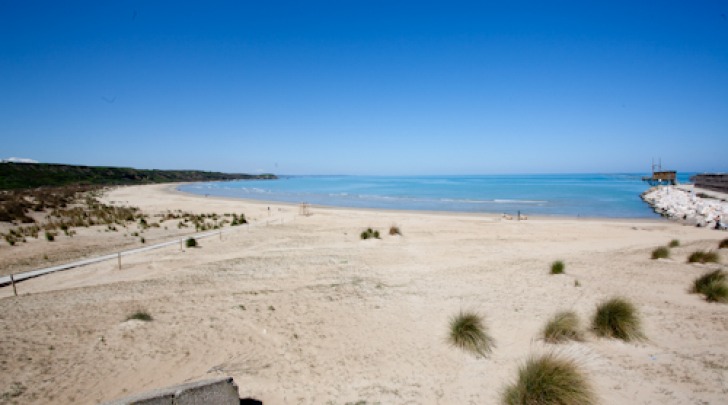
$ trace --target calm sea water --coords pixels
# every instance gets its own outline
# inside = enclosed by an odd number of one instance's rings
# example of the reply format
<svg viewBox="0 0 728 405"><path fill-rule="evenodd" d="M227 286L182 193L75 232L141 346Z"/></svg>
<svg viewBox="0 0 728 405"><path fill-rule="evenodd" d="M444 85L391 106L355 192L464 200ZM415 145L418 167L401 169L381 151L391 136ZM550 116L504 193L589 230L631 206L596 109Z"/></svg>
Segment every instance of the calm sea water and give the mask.
<svg viewBox="0 0 728 405"><path fill-rule="evenodd" d="M643 174L577 174L573 175L498 175L452 176L283 176L279 180L196 183L180 186L179 190L198 194L295 203L306 202L310 204L343 207L495 213L515 214L518 210L527 215L606 217L615 218L652 218L657 216L638 196L650 186L640 180ZM679 182L688 182L689 174L680 174Z"/></svg>

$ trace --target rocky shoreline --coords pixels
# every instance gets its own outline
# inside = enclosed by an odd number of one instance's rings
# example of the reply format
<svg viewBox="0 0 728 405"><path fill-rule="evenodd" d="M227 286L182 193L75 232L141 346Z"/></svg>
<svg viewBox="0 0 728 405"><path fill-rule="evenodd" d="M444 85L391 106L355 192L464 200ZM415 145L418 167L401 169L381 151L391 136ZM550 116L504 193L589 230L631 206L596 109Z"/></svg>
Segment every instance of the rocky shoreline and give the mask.
<svg viewBox="0 0 728 405"><path fill-rule="evenodd" d="M716 228L718 220L724 225L728 222L728 199L723 194L681 185L682 186L658 186L651 188L642 194L641 198L652 207L655 212L667 218L682 221L687 224L702 227Z"/></svg>

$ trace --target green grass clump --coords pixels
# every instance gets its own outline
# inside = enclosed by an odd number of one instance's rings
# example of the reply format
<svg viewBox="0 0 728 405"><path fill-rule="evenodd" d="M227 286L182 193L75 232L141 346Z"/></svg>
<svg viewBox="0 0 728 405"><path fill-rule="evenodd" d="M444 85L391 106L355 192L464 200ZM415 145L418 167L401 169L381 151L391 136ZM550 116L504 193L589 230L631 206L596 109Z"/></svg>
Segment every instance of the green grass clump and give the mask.
<svg viewBox="0 0 728 405"><path fill-rule="evenodd" d="M374 230L371 228L366 229L368 230L363 231L360 235L361 239L365 240L371 238L380 239L380 235L378 230Z"/></svg>
<svg viewBox="0 0 728 405"><path fill-rule="evenodd" d="M728 248L728 238L724 239L719 243L719 249Z"/></svg>
<svg viewBox="0 0 728 405"><path fill-rule="evenodd" d="M694 281L691 291L693 293L703 294L708 302L728 303L728 284L726 281L726 274L719 270L714 270L716 271L709 272L701 276Z"/></svg>
<svg viewBox="0 0 728 405"><path fill-rule="evenodd" d="M578 317L574 312L568 311L564 311L556 314L546 325L543 331L543 337L546 342L551 343L560 343L570 340L583 341L583 335L580 328L580 322Z"/></svg>
<svg viewBox="0 0 728 405"><path fill-rule="evenodd" d="M451 319L450 324L449 342L454 346L477 355L485 356L492 351L494 344L494 340L488 333L487 329L480 316L474 313L462 311Z"/></svg>
<svg viewBox="0 0 728 405"><path fill-rule="evenodd" d="M197 240L191 237L187 239L185 243L186 247L190 248L195 247L199 246L198 245Z"/></svg>
<svg viewBox="0 0 728 405"><path fill-rule="evenodd" d="M598 305L597 310L593 318L592 325L592 329L598 336L621 339L625 341L642 340L644 336L641 330L641 322L634 306L628 300L621 298L613 298Z"/></svg>
<svg viewBox="0 0 728 405"><path fill-rule="evenodd" d="M670 251L668 247L662 246L653 250L652 253L651 257L653 260L658 259L665 258L669 258L670 254Z"/></svg>
<svg viewBox="0 0 728 405"><path fill-rule="evenodd" d="M147 312L142 310L138 310L126 318L127 322L129 320L152 321L153 320L152 316Z"/></svg>
<svg viewBox="0 0 728 405"><path fill-rule="evenodd" d="M559 260L552 263L551 268L551 274L563 274L565 266L563 262Z"/></svg>
<svg viewBox="0 0 728 405"><path fill-rule="evenodd" d="M677 239L672 239L668 245L668 247L672 248L681 246L680 245L680 241Z"/></svg>
<svg viewBox="0 0 728 405"><path fill-rule="evenodd" d="M586 405L595 404L596 400L590 383L573 360L565 358L552 354L547 354L538 358L531 358L523 366L519 368L517 381L506 388L503 394L502 403L509 405L544 405L548 404L571 405Z"/></svg>
<svg viewBox="0 0 728 405"><path fill-rule="evenodd" d="M690 263L710 263L708 262L717 263L720 261L717 253L712 251L695 251L689 256L688 261Z"/></svg>

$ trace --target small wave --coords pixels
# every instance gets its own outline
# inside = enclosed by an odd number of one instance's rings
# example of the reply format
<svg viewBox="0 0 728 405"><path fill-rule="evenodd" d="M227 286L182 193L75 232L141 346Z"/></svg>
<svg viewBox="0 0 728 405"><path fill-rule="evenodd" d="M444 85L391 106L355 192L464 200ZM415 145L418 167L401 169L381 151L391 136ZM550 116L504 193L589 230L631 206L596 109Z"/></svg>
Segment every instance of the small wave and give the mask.
<svg viewBox="0 0 728 405"><path fill-rule="evenodd" d="M503 199L496 199L492 201L496 203L513 204L544 204L548 202L549 201L535 200L525 200Z"/></svg>

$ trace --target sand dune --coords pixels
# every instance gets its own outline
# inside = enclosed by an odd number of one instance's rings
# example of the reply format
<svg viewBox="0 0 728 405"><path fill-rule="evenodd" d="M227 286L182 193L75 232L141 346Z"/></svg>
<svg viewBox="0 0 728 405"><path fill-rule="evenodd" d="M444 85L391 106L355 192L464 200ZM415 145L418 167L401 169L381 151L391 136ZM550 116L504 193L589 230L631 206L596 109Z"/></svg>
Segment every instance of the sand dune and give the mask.
<svg viewBox="0 0 728 405"><path fill-rule="evenodd" d="M97 403L157 387L221 375L233 376L242 394L270 404L343 404L364 401L369 404L497 404L504 387L514 379L518 366L531 354L556 350L576 359L590 378L602 404L643 404L724 403L728 393L728 305L708 303L687 291L693 279L708 269L726 267L719 264L695 265L684 262L690 251L715 248L726 233L662 221L530 218L526 221L506 221L497 216L312 208L312 216L299 216L297 206L200 197L173 192L168 185L116 188L105 195L106 201L137 206L150 213L179 209L194 212L242 212L261 226L236 228L234 232L200 241L199 249L172 247L125 258L121 271L113 261L50 275L18 284L21 295L13 298L11 288L0 288L0 403ZM632 300L640 311L648 340L631 344L589 335L584 342L550 346L539 339L539 331L555 312L571 308L587 323L597 303L616 294ZM449 318L463 308L482 313L497 344L489 358L478 358L451 347L446 341ZM650 260L651 249L678 238L682 246L672 249L672 259ZM148 311L155 319L150 322L124 319L138 308ZM369 226L381 231L381 240L360 240L359 233ZM549 265L560 258L567 265L563 275L549 275ZM42 253L43 245L29 243L12 249L34 249ZM400 226L402 237L386 234L391 224ZM117 244L112 237L102 243L108 250ZM0 255L9 255L10 247L2 246ZM84 243L83 234L68 243Z"/></svg>

